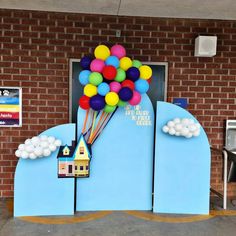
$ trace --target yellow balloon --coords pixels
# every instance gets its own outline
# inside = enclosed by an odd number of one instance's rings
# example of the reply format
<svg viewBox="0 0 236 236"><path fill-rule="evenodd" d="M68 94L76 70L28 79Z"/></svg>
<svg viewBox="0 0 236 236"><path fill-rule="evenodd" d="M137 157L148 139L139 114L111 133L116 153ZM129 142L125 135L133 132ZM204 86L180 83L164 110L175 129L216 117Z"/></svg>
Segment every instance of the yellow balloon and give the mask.
<svg viewBox="0 0 236 236"><path fill-rule="evenodd" d="M97 59L106 60L106 58L110 56L110 51L108 47L104 45L100 45L96 47L94 53L94 54Z"/></svg>
<svg viewBox="0 0 236 236"><path fill-rule="evenodd" d="M105 102L106 100L107 105L114 106L118 104L119 100L119 96L114 92L110 92L108 93L107 93L105 97Z"/></svg>
<svg viewBox="0 0 236 236"><path fill-rule="evenodd" d="M132 67L132 60L128 57L124 57L120 59L120 68L126 71L127 70L131 67Z"/></svg>
<svg viewBox="0 0 236 236"><path fill-rule="evenodd" d="M152 74L152 70L149 66L145 65L143 65L139 67L140 73L140 78L147 80L150 78L151 78Z"/></svg>
<svg viewBox="0 0 236 236"><path fill-rule="evenodd" d="M89 97L91 97L97 94L97 87L91 84L87 84L84 88L84 94Z"/></svg>

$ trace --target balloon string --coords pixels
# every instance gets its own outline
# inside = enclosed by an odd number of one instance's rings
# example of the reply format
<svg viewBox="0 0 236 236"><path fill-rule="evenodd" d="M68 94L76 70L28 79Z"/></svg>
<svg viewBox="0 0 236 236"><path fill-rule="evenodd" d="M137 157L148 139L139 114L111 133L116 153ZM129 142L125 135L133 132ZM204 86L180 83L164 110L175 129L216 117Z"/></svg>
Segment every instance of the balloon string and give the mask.
<svg viewBox="0 0 236 236"><path fill-rule="evenodd" d="M101 129L102 126L108 115L108 113L103 112L98 122L97 126L91 139L92 143L94 139L97 134Z"/></svg>
<svg viewBox="0 0 236 236"><path fill-rule="evenodd" d="M86 110L86 115L83 126L82 133L83 134L84 134L86 127L89 113L89 110Z"/></svg>
<svg viewBox="0 0 236 236"><path fill-rule="evenodd" d="M110 113L106 114L106 115L100 127L99 128L99 129L95 135L94 136L92 140L92 144L94 142L101 133L102 131L105 127L108 122L110 117L111 117L111 113Z"/></svg>
<svg viewBox="0 0 236 236"><path fill-rule="evenodd" d="M95 111L93 116L92 127L88 141L88 143L91 143L91 138L93 134L95 126L96 121L97 111Z"/></svg>
<svg viewBox="0 0 236 236"><path fill-rule="evenodd" d="M96 125L96 127L93 134L91 138L91 142L92 141L94 136L95 136L99 129L101 125L101 122L105 114L105 113L103 110L102 113Z"/></svg>
<svg viewBox="0 0 236 236"><path fill-rule="evenodd" d="M103 129L104 129L111 119L113 115L114 115L117 110L117 107L114 112L110 113L109 112L105 119L102 126L99 130L99 131L96 136L97 137L94 137L91 144L93 144L101 133Z"/></svg>
<svg viewBox="0 0 236 236"><path fill-rule="evenodd" d="M88 136L89 132L90 134L92 123L94 111L90 109L89 112L88 117L88 121L86 127L87 128L85 132L85 135Z"/></svg>

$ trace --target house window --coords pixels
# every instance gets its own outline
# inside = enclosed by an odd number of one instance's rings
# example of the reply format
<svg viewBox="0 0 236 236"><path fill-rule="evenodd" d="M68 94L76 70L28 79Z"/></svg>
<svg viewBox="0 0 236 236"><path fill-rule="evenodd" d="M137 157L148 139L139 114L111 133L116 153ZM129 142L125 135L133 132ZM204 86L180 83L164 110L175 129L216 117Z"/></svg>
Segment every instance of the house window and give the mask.
<svg viewBox="0 0 236 236"><path fill-rule="evenodd" d="M82 166L80 166L80 170L83 171L84 167Z"/></svg>
<svg viewBox="0 0 236 236"><path fill-rule="evenodd" d="M60 164L59 167L61 171L65 171L66 167L65 164Z"/></svg>
<svg viewBox="0 0 236 236"><path fill-rule="evenodd" d="M77 166L75 166L75 170L77 170Z"/></svg>
<svg viewBox="0 0 236 236"><path fill-rule="evenodd" d="M88 164L86 167L86 170L88 170Z"/></svg>
<svg viewBox="0 0 236 236"><path fill-rule="evenodd" d="M84 147L80 147L79 150L80 154L84 154Z"/></svg>
<svg viewBox="0 0 236 236"><path fill-rule="evenodd" d="M69 155L70 153L70 149L66 146L63 150L63 155Z"/></svg>

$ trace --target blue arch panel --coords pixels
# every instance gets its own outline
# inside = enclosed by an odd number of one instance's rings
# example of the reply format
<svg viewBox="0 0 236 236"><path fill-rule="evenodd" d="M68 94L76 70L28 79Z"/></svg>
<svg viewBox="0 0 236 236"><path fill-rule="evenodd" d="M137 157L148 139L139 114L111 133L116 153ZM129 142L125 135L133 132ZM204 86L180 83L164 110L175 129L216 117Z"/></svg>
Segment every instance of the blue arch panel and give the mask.
<svg viewBox="0 0 236 236"><path fill-rule="evenodd" d="M157 102L156 131L155 156L154 190L154 212L163 213L203 214L208 214L209 212L210 171L210 148L207 136L202 127L200 136L189 139L182 137L171 136L162 132L162 128L168 121L178 117L181 118L191 118L198 122L189 112L175 105L164 102Z"/></svg>
<svg viewBox="0 0 236 236"><path fill-rule="evenodd" d="M77 179L77 198L76 202L78 211L109 210L152 210L153 156L154 115L152 105L147 95L143 95L141 105L141 110L136 111L131 106L131 113L124 108L118 109L108 124L92 147L92 159L90 165L90 177L83 179ZM78 109L78 138L81 131L85 113L82 109ZM142 126L137 124L137 119L141 119L146 120L150 119L151 125Z"/></svg>
<svg viewBox="0 0 236 236"><path fill-rule="evenodd" d="M14 198L14 217L23 216L57 215L70 215L74 214L74 179L72 178L62 179L57 177L57 149L51 156L34 160L26 159L20 159L17 165L15 175ZM64 124L52 128L43 132L41 135L54 136L62 141L63 145L67 144L70 145L72 140L75 139L75 124Z"/></svg>

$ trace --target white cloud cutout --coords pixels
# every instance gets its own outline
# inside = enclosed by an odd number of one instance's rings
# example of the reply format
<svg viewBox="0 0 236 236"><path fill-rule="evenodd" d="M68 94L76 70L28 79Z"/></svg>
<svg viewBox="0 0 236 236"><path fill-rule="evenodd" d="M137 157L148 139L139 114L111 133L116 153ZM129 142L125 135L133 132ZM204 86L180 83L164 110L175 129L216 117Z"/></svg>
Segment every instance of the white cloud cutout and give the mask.
<svg viewBox="0 0 236 236"><path fill-rule="evenodd" d="M180 119L181 118L176 118L174 119L167 122L167 123L162 129L163 132L173 136L182 136L188 138L196 137L200 135L200 127L201 127L199 123L195 123L193 119L184 118Z"/></svg>
<svg viewBox="0 0 236 236"><path fill-rule="evenodd" d="M43 135L41 136L36 136L30 139L26 139L24 143L19 145L17 151L16 149L15 155L20 158L27 159L35 159L37 158L50 156L52 152L53 152L62 144L61 140L54 138L56 137Z"/></svg>

